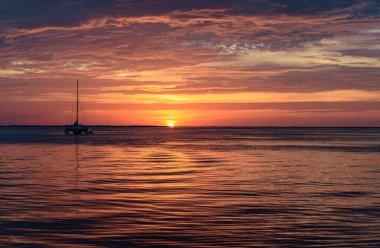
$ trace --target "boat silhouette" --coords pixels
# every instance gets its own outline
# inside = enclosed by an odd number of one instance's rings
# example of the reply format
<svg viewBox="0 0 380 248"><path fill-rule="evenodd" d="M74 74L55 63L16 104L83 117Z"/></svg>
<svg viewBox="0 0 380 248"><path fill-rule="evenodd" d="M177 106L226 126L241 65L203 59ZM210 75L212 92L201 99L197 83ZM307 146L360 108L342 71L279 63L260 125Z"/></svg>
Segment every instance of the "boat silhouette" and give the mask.
<svg viewBox="0 0 380 248"><path fill-rule="evenodd" d="M88 126L80 124L79 121L79 81L77 78L77 83L76 94L77 92L76 99L76 118L75 122L71 125L66 125L64 129L64 133L67 135L71 135L69 134L76 135L89 134L93 134L93 133L92 129Z"/></svg>

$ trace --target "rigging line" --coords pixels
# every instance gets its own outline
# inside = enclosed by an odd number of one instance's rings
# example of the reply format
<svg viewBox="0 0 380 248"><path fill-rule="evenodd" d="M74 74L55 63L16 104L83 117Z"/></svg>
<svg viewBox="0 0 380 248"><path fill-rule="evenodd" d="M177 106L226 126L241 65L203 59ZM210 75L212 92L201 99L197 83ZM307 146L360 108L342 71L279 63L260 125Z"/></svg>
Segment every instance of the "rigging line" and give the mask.
<svg viewBox="0 0 380 248"><path fill-rule="evenodd" d="M79 106L79 80L77 77L76 88L76 119L75 123L78 124L79 122L79 108L78 110Z"/></svg>
<svg viewBox="0 0 380 248"><path fill-rule="evenodd" d="M71 102L71 108L70 123L74 122L73 121L73 117L74 107L74 102Z"/></svg>
<svg viewBox="0 0 380 248"><path fill-rule="evenodd" d="M86 111L88 111L84 108L82 108L82 112L84 120L87 122L88 122L88 116Z"/></svg>
<svg viewBox="0 0 380 248"><path fill-rule="evenodd" d="M82 123L85 123L86 121L86 119L83 108L83 105L80 101L79 106L81 108L79 108L81 119L83 120Z"/></svg>
<svg viewBox="0 0 380 248"><path fill-rule="evenodd" d="M73 101L71 101L71 112L70 119L70 123L73 123L74 121L74 112L75 98L76 97L74 93L72 93Z"/></svg>

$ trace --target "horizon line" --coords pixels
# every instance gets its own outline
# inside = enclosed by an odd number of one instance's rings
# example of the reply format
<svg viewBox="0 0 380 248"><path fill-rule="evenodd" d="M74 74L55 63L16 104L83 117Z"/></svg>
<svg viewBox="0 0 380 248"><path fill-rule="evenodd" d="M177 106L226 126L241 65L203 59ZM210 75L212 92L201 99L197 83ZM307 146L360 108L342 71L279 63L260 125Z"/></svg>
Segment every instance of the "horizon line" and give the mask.
<svg viewBox="0 0 380 248"><path fill-rule="evenodd" d="M302 125L298 126L292 125L277 126L265 125L196 125L190 126L184 125L180 125L173 128L195 128L199 127L199 128L203 127L228 128L380 128L380 125L376 126L371 125L365 126L361 125L361 126L354 125L350 126L346 125L347 126L314 126ZM130 125L110 125L106 124L90 125L86 124L86 126L97 127L162 127L169 128L165 125L138 125L134 124ZM25 124L27 125L21 124L11 124L7 125L0 125L0 127L64 127L68 125L51 125Z"/></svg>

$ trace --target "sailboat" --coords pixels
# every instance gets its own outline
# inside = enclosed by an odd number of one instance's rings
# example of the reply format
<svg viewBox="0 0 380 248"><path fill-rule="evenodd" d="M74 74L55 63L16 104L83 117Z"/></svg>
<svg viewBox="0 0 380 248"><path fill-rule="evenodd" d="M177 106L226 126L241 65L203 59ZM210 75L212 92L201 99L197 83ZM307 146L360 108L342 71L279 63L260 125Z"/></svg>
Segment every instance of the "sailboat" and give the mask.
<svg viewBox="0 0 380 248"><path fill-rule="evenodd" d="M76 120L74 124L70 125L66 125L64 129L64 133L67 135L71 134L73 135L92 134L94 134L93 133L92 129L88 126L87 126L80 124L79 123L79 81L77 78L77 86L76 91L77 89L76 102Z"/></svg>

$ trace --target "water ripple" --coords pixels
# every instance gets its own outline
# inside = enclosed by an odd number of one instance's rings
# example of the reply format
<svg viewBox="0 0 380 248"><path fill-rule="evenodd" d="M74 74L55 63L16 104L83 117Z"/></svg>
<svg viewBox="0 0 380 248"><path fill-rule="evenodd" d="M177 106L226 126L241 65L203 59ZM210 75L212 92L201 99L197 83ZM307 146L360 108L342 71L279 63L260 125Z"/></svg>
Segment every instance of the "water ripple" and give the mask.
<svg viewBox="0 0 380 248"><path fill-rule="evenodd" d="M62 136L59 130L52 128L47 133L42 129L22 129L0 128L0 236L0 246L9 247L380 247L380 180L379 165L380 129L281 128L188 128L176 129L153 128L107 128L93 136L75 138Z"/></svg>

